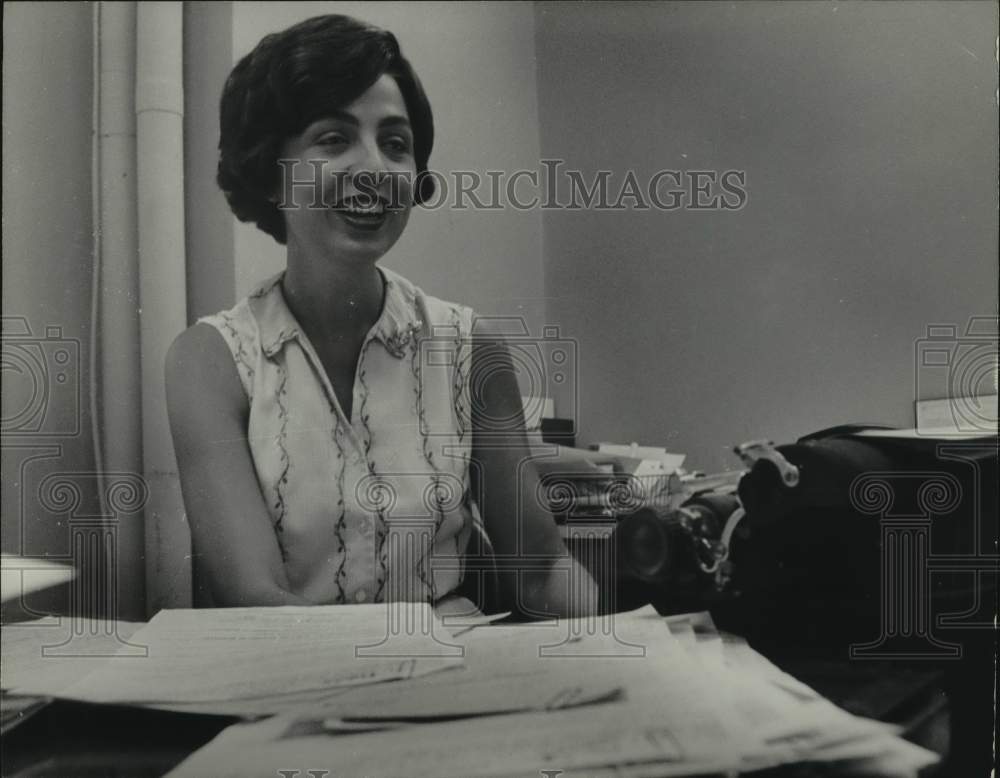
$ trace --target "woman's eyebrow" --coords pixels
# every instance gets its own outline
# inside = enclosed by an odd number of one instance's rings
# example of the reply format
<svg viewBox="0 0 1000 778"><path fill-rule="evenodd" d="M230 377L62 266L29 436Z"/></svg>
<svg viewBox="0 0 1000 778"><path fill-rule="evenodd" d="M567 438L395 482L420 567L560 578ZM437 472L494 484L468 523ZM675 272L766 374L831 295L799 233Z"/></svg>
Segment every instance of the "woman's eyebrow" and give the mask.
<svg viewBox="0 0 1000 778"><path fill-rule="evenodd" d="M338 122L350 124L355 126L359 124L358 119L351 114L344 111L334 109L326 113L322 118L318 119L310 125L309 129L312 130L322 129L327 123L334 122Z"/></svg>
<svg viewBox="0 0 1000 778"><path fill-rule="evenodd" d="M384 118L379 121L379 127L396 126L400 126L410 130L410 121L406 116L392 115Z"/></svg>
<svg viewBox="0 0 1000 778"><path fill-rule="evenodd" d="M333 122L339 122L348 124L357 127L360 123L357 117L347 112L339 110L332 110L322 118L310 125L310 130L317 131L324 129L326 123ZM378 127L397 126L401 126L406 128L410 128L410 120L404 115L396 115L394 114L381 118L378 123Z"/></svg>

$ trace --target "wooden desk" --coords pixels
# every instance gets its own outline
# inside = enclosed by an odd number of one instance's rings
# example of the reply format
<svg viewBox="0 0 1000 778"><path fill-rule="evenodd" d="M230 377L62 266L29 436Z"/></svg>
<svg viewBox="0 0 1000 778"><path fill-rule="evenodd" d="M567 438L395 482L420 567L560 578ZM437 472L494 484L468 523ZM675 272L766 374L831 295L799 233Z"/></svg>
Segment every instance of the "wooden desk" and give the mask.
<svg viewBox="0 0 1000 778"><path fill-rule="evenodd" d="M181 714L138 708L95 705L58 700L5 735L0 762L0 773L5 777L98 778L150 778L163 775L237 719L228 717Z"/></svg>

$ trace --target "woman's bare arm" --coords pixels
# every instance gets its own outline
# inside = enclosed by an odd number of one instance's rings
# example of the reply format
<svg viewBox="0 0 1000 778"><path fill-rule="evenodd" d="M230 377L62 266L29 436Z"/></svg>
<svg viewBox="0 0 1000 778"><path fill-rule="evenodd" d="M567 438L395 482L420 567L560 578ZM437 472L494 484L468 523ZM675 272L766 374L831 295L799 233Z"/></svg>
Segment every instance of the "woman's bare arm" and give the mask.
<svg viewBox="0 0 1000 778"><path fill-rule="evenodd" d="M473 343L471 372L473 437L472 463L482 503L480 507L496 555L502 590L509 607L527 615L582 616L599 610L597 586L591 577L568 552L548 508L539 502L538 475L525 431L520 393L510 353L500 337L480 329Z"/></svg>
<svg viewBox="0 0 1000 778"><path fill-rule="evenodd" d="M284 605L303 605L311 603L290 591L275 533L257 480L247 440L248 402L231 355L221 335L209 325L197 324L180 334L169 349L165 366L167 405L187 517L191 530L196 564L206 573L215 601L221 606Z"/></svg>

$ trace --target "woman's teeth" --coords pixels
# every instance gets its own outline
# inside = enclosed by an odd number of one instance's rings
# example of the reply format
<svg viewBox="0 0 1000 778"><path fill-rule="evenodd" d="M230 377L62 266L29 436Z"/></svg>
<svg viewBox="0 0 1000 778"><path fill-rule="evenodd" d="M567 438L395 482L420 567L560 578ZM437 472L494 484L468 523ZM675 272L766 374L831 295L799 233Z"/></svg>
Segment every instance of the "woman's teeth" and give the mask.
<svg viewBox="0 0 1000 778"><path fill-rule="evenodd" d="M361 206L345 203L340 206L339 210L354 215L379 215L383 214L385 210L384 206L381 202L371 206Z"/></svg>

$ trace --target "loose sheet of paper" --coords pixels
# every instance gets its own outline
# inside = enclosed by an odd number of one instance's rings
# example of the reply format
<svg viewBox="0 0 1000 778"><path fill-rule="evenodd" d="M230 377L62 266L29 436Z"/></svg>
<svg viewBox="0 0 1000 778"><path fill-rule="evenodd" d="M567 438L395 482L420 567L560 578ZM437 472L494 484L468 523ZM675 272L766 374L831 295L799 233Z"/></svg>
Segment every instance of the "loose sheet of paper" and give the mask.
<svg viewBox="0 0 1000 778"><path fill-rule="evenodd" d="M271 694L262 696L232 699L208 700L190 702L148 702L143 704L160 709L195 714L227 715L254 718L285 713L315 705L351 689L327 688ZM505 617L510 614L472 615L463 612L458 615L441 610L435 605L435 611L448 633L459 635L477 626L484 625ZM421 669L414 677L424 677Z"/></svg>
<svg viewBox="0 0 1000 778"><path fill-rule="evenodd" d="M171 776L269 776L281 770L327 770L336 775L409 776L508 776L559 770L566 776L676 776L756 769L800 761L833 762L850 767L906 767L934 762L936 756L900 740L890 726L849 715L785 674L738 639L718 634L706 613L662 620L651 608L606 619L572 620L526 625L481 626L455 638L465 651L465 667L417 680L333 693L309 706L262 722L232 727L179 766ZM427 700L427 711L447 709L450 697L461 698L464 713L493 713L499 700L530 699L534 682L544 680L553 687L616 684L622 693L599 704L423 723L390 718L420 710L421 700ZM346 734L345 718L381 712L388 729Z"/></svg>
<svg viewBox="0 0 1000 778"><path fill-rule="evenodd" d="M35 621L6 624L0 632L0 686L8 691L20 694L47 696L59 696L79 679L100 668L114 655L144 656L147 649L131 640L131 636L144 625L130 622L62 617L49 617Z"/></svg>
<svg viewBox="0 0 1000 778"><path fill-rule="evenodd" d="M357 689L332 696L298 715L315 719L332 718L343 720L359 719L406 720L483 715L502 712L555 709L609 700L625 690L628 680L621 662L608 660L637 658L636 646L617 645L610 634L573 636L566 623L544 622L534 624L482 626L456 634L455 641L463 646L464 666L453 671L376 688Z"/></svg>
<svg viewBox="0 0 1000 778"><path fill-rule="evenodd" d="M751 735L757 744L744 755L744 766L756 768L801 761L838 762L926 766L938 760L936 755L897 737L899 727L854 716L839 708L753 650L741 637L717 633L707 612L665 619L673 633L694 635L696 640L681 640L685 647L700 659L716 680L719 707L729 718L729 724Z"/></svg>
<svg viewBox="0 0 1000 778"><path fill-rule="evenodd" d="M346 687L414 677L462 664L462 652L427 604L392 604L185 610L163 610L133 636L133 642L148 646L148 657L115 657L63 692L63 696L94 702L135 703L177 702L186 703L242 699Z"/></svg>
<svg viewBox="0 0 1000 778"><path fill-rule="evenodd" d="M462 685L459 674L498 679L565 678L568 683L585 684L599 679L620 684L625 694L606 703L540 713L481 717L438 724L420 724L390 731L333 736L322 728L322 715L334 712L342 701L335 697L317 708L228 731L177 769L176 776L215 775L273 775L276 765L284 769L332 769L343 775L485 776L533 772L543 769L583 770L628 762L682 762L715 763L733 741L708 705L687 658L653 610L618 615L613 619L477 628L459 638L467 650L465 670L424 679L430 685Z"/></svg>
<svg viewBox="0 0 1000 778"><path fill-rule="evenodd" d="M279 770L329 770L331 775L421 778L447 778L451 776L486 776L511 772L533 775L544 769L564 769L631 760L657 761L678 756L677 746L667 729L652 723L642 727L621 727L620 717L607 706L600 705L548 713L529 713L512 716L492 716L357 735L332 736L325 733L296 733L285 717L230 728L170 774L173 778L212 775L216 778L264 776L273 777Z"/></svg>

